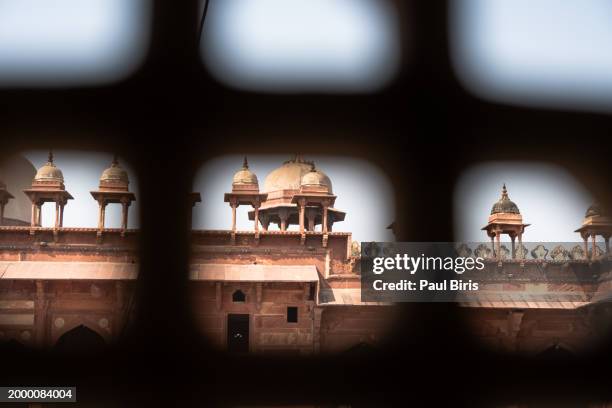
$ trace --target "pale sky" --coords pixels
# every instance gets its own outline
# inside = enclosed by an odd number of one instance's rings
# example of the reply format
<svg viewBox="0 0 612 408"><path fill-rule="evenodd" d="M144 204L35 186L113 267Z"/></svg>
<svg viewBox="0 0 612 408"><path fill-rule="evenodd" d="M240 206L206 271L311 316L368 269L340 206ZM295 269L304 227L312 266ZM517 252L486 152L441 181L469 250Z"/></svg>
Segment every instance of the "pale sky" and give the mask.
<svg viewBox="0 0 612 408"><path fill-rule="evenodd" d="M352 232L354 241L393 241L392 231L385 229L395 218L394 189L388 179L375 165L363 160L346 157L322 156L303 156L307 160L314 160L317 168L327 174L331 180L334 193L337 197L334 207L346 212L345 221L334 223L333 231ZM206 163L196 175L194 183L194 191L199 191L202 196L202 203L198 203L194 209L193 224L196 229L231 229L231 210L228 203L223 202L224 193L231 191L232 176L242 167L243 156L236 155L219 157ZM266 175L294 155L289 154L283 155L248 155L249 167L257 176L262 190ZM242 230L253 230L253 222L248 220L247 214L250 207L240 206L237 211L237 229ZM277 229L276 224L269 229ZM292 228L297 230L297 225Z"/></svg>
<svg viewBox="0 0 612 408"><path fill-rule="evenodd" d="M37 86L55 86L78 85L113 81L126 75L140 63L146 54L149 32L150 2L146 0L0 0L0 84L4 86L32 85Z"/></svg>
<svg viewBox="0 0 612 408"><path fill-rule="evenodd" d="M400 39L398 15L391 3L375 0L224 0L210 2L202 37L202 52L206 65L214 76L229 86L267 91L293 92L298 91L359 92L376 90L388 83L398 69L400 58Z"/></svg>
<svg viewBox="0 0 612 408"><path fill-rule="evenodd" d="M99 207L89 192L98 189L99 179L103 171L111 165L113 155L109 153L101 153L78 151L58 150L54 152L54 163L63 172L65 188L75 198L68 201L64 211L64 227L97 227ZM127 170L130 182L129 189L136 194L136 200L129 208L128 228L138 228L139 224L138 197L139 199L137 177L126 161L119 157L119 162L122 167ZM121 204L109 204L106 210L105 226L109 228L118 228L121 224ZM48 151L37 150L25 152L24 156L38 169L47 162ZM53 203L46 203L43 207L43 227L53 227L55 218L55 207Z"/></svg>
<svg viewBox="0 0 612 408"><path fill-rule="evenodd" d="M476 242L489 240L485 231L480 230L487 222L492 206L500 198L502 185L505 181L510 199L516 203L523 217L523 222L530 224L523 237L523 242L574 242L581 241L580 235L574 232L581 224L587 209L593 202L593 198L589 191L574 177L566 170L558 166L550 164L523 162L490 162L475 166L463 173L455 188L454 203L455 230L458 241Z"/></svg>
<svg viewBox="0 0 612 408"><path fill-rule="evenodd" d="M483 98L530 106L594 110L610 112L612 108L612 2L605 0L560 1L556 0L464 0L451 2L451 22L450 39L452 43L452 54L458 76L468 88Z"/></svg>

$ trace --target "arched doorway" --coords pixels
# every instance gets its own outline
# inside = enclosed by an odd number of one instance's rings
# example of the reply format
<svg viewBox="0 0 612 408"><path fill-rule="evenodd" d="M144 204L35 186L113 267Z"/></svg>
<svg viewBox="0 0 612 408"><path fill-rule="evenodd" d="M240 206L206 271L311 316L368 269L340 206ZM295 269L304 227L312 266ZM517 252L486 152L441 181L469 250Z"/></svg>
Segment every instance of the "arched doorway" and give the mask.
<svg viewBox="0 0 612 408"><path fill-rule="evenodd" d="M83 325L79 325L63 334L56 342L54 349L60 352L79 354L91 353L102 350L106 346L106 342L100 334Z"/></svg>

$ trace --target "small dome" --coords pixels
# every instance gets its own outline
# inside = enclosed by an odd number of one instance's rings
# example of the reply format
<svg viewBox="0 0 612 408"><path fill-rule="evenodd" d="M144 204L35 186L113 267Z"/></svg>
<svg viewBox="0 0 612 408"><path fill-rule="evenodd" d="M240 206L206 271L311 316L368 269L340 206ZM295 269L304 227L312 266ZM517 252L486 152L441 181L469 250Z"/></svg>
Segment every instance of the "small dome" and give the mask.
<svg viewBox="0 0 612 408"><path fill-rule="evenodd" d="M129 178L126 170L121 167L118 162L115 156L110 167L104 170L100 178L100 183L103 184L107 183L120 184L127 186L129 183Z"/></svg>
<svg viewBox="0 0 612 408"><path fill-rule="evenodd" d="M61 170L53 164L53 154L49 151L48 162L43 165L37 172L33 180L40 181L54 181L63 183L64 181L63 175Z"/></svg>
<svg viewBox="0 0 612 408"><path fill-rule="evenodd" d="M592 204L587 210L585 214L585 217L597 216L601 216L604 215L601 206L597 203Z"/></svg>
<svg viewBox="0 0 612 408"><path fill-rule="evenodd" d="M254 185L258 186L258 180L256 176L253 172L249 170L247 158L244 158L243 167L239 171L234 174L232 182L232 185Z"/></svg>
<svg viewBox="0 0 612 408"><path fill-rule="evenodd" d="M287 161L267 175L264 182L264 192L268 193L281 190L299 190L303 180L303 177L311 171L313 163L303 160L299 155L291 160ZM316 170L320 182L327 187L330 194L332 193L332 183L328 176L320 170Z"/></svg>
<svg viewBox="0 0 612 408"><path fill-rule="evenodd" d="M312 163L310 171L303 176L301 180L301 186L308 187L312 187L321 188L327 191L329 190L328 182L329 180L327 176L323 173L316 170L314 165Z"/></svg>
<svg viewBox="0 0 612 408"><path fill-rule="evenodd" d="M491 211L491 215L501 213L507 213L520 214L518 207L514 202L509 199L507 191L505 184L504 183L502 190L502 195L500 199L494 204Z"/></svg>

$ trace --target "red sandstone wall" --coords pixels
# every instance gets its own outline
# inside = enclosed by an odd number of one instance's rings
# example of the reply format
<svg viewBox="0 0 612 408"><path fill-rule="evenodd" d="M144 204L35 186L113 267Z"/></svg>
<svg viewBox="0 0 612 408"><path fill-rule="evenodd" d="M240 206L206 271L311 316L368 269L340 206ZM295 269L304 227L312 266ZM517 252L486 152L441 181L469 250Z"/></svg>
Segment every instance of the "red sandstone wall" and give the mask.
<svg viewBox="0 0 612 408"><path fill-rule="evenodd" d="M394 318L393 306L331 306L324 309L321 319L321 353L335 353L347 351L353 347L362 343L375 347L380 343L391 330Z"/></svg>
<svg viewBox="0 0 612 408"><path fill-rule="evenodd" d="M192 292L194 312L197 325L201 328L202 332L215 347L222 349L226 349L227 323L227 315L233 313L250 315L250 332L249 342L251 352L274 353L291 353L310 354L313 350L313 339L312 335L313 325L312 311L313 303L302 283L271 283L263 284L261 302L258 307L256 299L256 283L230 283L222 284L222 300L217 304L215 283L194 283ZM286 320L287 306L298 306L298 323L288 323ZM246 295L246 303L237 303L232 301L232 294L240 288Z"/></svg>
<svg viewBox="0 0 612 408"><path fill-rule="evenodd" d="M570 310L560 309L530 309L512 312L507 309L485 309L465 308L465 314L466 322L475 339L484 345L498 351L516 352L531 355L537 355L556 344L572 352L578 353L596 345L600 337L594 327L588 308Z"/></svg>

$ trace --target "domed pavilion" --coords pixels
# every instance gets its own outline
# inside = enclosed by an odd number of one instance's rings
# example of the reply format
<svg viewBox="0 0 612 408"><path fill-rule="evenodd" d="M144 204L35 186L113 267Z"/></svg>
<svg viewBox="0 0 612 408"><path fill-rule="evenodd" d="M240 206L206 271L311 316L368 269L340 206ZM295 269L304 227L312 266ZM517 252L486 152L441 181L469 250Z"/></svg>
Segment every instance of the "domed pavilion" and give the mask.
<svg viewBox="0 0 612 408"><path fill-rule="evenodd" d="M499 258L501 246L500 242L501 234L509 234L512 244L512 257L516 258L515 240L518 238L519 244L519 248L522 248L522 235L525 229L529 224L524 224L522 216L517 205L509 197L505 183L502 188L501 196L499 200L493 204L487 225L481 229L486 231L491 240L491 245L494 252ZM522 251L519 251L519 255L522 256Z"/></svg>
<svg viewBox="0 0 612 408"><path fill-rule="evenodd" d="M308 191L314 188L324 192L327 196L335 198L331 180L323 171L315 168L313 162L304 160L299 154L285 162L266 176L264 183L263 192L267 194L267 198L262 204L259 212L259 216L263 229L267 230L270 223L277 224L281 231L287 231L291 225L300 225L300 215L298 204L293 198L302 191ZM307 231L314 231L317 225L324 225L323 209L319 204L309 203L304 207L304 226ZM345 212L329 207L326 211L327 230L331 231L334 223L345 220ZM249 212L249 219L254 219L254 212Z"/></svg>
<svg viewBox="0 0 612 408"><path fill-rule="evenodd" d="M114 156L111 166L104 170L101 175L99 182L99 190L90 192L92 196L99 204L99 213L98 230L97 235L101 236L105 227L105 212L107 204L121 204L122 208L121 236L124 236L127 228L129 207L132 202L136 200L134 193L129 191L129 179L127 171L121 167L116 156Z"/></svg>
<svg viewBox="0 0 612 408"><path fill-rule="evenodd" d="M71 194L65 189L63 173L54 163L52 151L49 151L48 160L43 166L39 168L33 180L30 188L23 191L29 198L32 203L31 228L42 226L42 205L46 202L54 202L56 205L56 211L54 229L56 234L57 229L63 226L63 218L64 208L68 200L73 198Z"/></svg>
<svg viewBox="0 0 612 408"><path fill-rule="evenodd" d="M596 240L597 235L603 236L606 249L606 254L610 254L610 238L612 235L612 218L604 208L604 207L597 203L595 203L588 208L585 214L583 221L582 226L574 231L579 233L584 241L584 246L585 254L589 254L588 247L588 242L589 236L592 240L592 257L595 254Z"/></svg>

